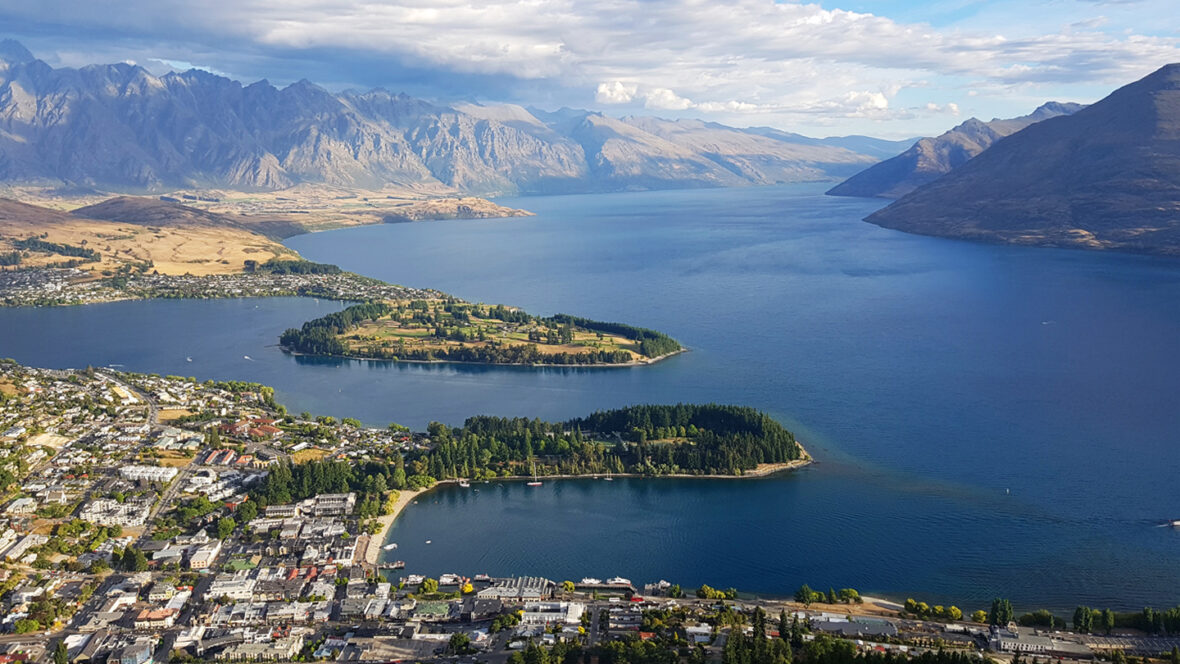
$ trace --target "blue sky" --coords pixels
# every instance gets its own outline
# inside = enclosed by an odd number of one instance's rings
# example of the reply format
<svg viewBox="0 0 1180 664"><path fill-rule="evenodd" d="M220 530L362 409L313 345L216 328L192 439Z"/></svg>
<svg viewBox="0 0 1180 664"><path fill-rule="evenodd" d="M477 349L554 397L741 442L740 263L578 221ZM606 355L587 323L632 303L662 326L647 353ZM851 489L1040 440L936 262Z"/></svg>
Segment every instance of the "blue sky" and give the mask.
<svg viewBox="0 0 1180 664"><path fill-rule="evenodd" d="M57 67L132 60L158 73L191 65L250 82L264 77L281 86L305 77L330 89L382 87L441 102L464 101L594 109L616 115L639 114L700 118L740 126L766 125L813 135L858 133L895 138L938 133L972 116L985 119L1023 115L1047 100L1091 102L1169 62L1180 62L1180 19L1173 0L823 0L813 3L766 0L395 0L236 0L227 3L166 0L111 0L101 3L72 0L0 0L0 29Z"/></svg>

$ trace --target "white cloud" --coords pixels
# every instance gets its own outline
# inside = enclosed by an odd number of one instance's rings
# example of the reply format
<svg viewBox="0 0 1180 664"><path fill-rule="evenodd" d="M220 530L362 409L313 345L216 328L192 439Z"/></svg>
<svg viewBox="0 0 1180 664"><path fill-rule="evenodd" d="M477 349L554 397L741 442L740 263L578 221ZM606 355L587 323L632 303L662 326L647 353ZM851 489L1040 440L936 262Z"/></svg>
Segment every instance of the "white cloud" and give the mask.
<svg viewBox="0 0 1180 664"><path fill-rule="evenodd" d="M929 102L925 105L925 109L929 112L939 114L948 114L954 116L958 116L960 113L960 108L957 103L952 102L942 105L933 102Z"/></svg>
<svg viewBox="0 0 1180 664"><path fill-rule="evenodd" d="M617 81L603 82L598 85L595 97L596 101L603 104L623 104L630 103L634 98L637 91L637 87L633 85L629 85L616 80Z"/></svg>
<svg viewBox="0 0 1180 664"><path fill-rule="evenodd" d="M843 116L886 120L928 110L897 108L899 94L921 86L939 90L941 99L984 89L989 99L1021 88L1028 97L1048 98L1056 93L1027 93L1027 88L1089 83L1108 86L1128 82L1180 57L1180 40L1145 20L1139 35L1105 31L1102 19L1077 9L1063 27L1059 10L1038 29L1023 20L1001 30L936 27L800 2L765 0L435 0L236 0L232 3L195 3L179 0L114 0L108 3L79 3L75 0L41 0L36 3L2 3L0 20L44 21L47 15L79 31L151 35L162 45L170 38L207 52L236 47L253 67L260 57L282 58L292 53L329 53L340 62L355 53L372 67L383 61L390 70L404 64L444 76L485 76L532 82L531 90L550 90L553 97L574 93L603 105L641 104L650 109L714 114L721 118L772 113L782 121L813 117L821 111ZM205 62L239 71L239 64L208 60L205 54L157 52L150 57ZM1118 0L1096 0L1089 4L1094 15Z"/></svg>
<svg viewBox="0 0 1180 664"><path fill-rule="evenodd" d="M809 105L802 110L811 113L817 113L835 117L860 117L883 116L888 113L890 106L889 98L881 91L849 91L841 96L822 100Z"/></svg>
<svg viewBox="0 0 1180 664"><path fill-rule="evenodd" d="M696 106L691 100L678 96L672 90L665 88L655 88L644 94L644 106L649 109L664 110L687 110Z"/></svg>

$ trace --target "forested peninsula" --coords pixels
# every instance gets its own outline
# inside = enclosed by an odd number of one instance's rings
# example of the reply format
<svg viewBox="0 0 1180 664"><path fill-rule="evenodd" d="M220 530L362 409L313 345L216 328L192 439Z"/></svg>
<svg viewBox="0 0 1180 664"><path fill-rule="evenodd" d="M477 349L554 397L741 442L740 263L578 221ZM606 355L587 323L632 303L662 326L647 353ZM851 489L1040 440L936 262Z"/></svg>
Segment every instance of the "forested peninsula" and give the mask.
<svg viewBox="0 0 1180 664"><path fill-rule="evenodd" d="M443 480L605 475L610 474L648 476L760 476L766 470L784 470L806 464L810 459L792 433L766 414L749 407L710 404L680 405L642 405L595 413L587 417L555 423L534 419L481 416L469 418L462 427L452 428L436 422L428 426L429 443L417 449L352 463L332 460L277 464L251 495L261 505L282 504L324 493L357 491L360 507L379 513L382 495L390 489L423 489Z"/></svg>
<svg viewBox="0 0 1180 664"><path fill-rule="evenodd" d="M436 299L373 301L355 305L287 330L280 336L280 345L289 352L313 355L399 361L484 363L489 364L612 366L647 364L684 350L677 341L661 332L619 323L602 322L563 314L542 318L511 307L468 303L448 296Z"/></svg>

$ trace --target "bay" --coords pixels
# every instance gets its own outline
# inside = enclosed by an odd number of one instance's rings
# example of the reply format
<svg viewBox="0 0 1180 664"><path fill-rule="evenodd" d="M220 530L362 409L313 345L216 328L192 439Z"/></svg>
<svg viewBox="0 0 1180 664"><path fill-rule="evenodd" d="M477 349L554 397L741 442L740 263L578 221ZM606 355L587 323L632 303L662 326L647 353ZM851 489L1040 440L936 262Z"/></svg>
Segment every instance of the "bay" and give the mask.
<svg viewBox="0 0 1180 664"><path fill-rule="evenodd" d="M500 202L538 212L534 218L385 225L319 233L289 240L304 256L389 281L441 289L467 299L514 304L540 314L562 312L653 327L681 339L692 351L654 366L628 369L548 369L398 364L292 358L272 347L279 331L342 305L305 299L134 302L76 308L0 310L0 354L42 367L118 363L135 370L264 381L289 408L420 427L432 419L455 424L476 413L564 418L628 403L694 401L741 403L765 409L796 432L821 463L800 473L772 480L559 482L531 491L513 484L471 492L443 488L404 513L392 533L411 571L546 575L554 579L615 576L787 593L803 582L980 607L997 594L1039 606L1175 604L1180 583L1180 534L1158 524L1180 516L1180 496L1173 477L1179 467L1180 263L1161 258L973 244L907 235L860 222L880 202L824 197L820 186L532 198Z"/></svg>

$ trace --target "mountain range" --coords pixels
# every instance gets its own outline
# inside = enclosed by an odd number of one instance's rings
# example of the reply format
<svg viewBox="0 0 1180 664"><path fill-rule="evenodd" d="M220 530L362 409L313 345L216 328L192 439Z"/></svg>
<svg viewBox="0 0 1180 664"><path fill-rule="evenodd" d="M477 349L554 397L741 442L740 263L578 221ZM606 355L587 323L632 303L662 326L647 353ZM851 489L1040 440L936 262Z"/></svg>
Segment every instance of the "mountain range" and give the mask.
<svg viewBox="0 0 1180 664"><path fill-rule="evenodd" d="M1037 122L1062 115L1069 115L1083 108L1081 104L1049 102L1039 107L1031 114L1009 119L996 119L986 122L971 118L937 137L922 138L900 154L872 166L830 189L827 194L837 196L874 197L897 199L925 184L933 181L981 153L997 141Z"/></svg>
<svg viewBox="0 0 1180 664"><path fill-rule="evenodd" d="M379 89L334 93L305 80L279 88L264 80L247 85L197 69L158 76L135 64L92 65L79 68L53 68L15 41L0 42L0 181L142 193L214 187L270 191L308 182L375 190L388 186L481 194L594 192L660 188L728 186L828 180L845 177L905 148L908 143L857 137L815 139L767 128L737 129L710 122L639 117L613 118L599 113L566 109L550 113L509 105L440 105Z"/></svg>
<svg viewBox="0 0 1180 664"><path fill-rule="evenodd" d="M1180 255L1180 64L1170 64L1075 113L1038 122L1003 139L944 176L917 189L867 218L871 223L908 232L997 242L1121 250Z"/></svg>

